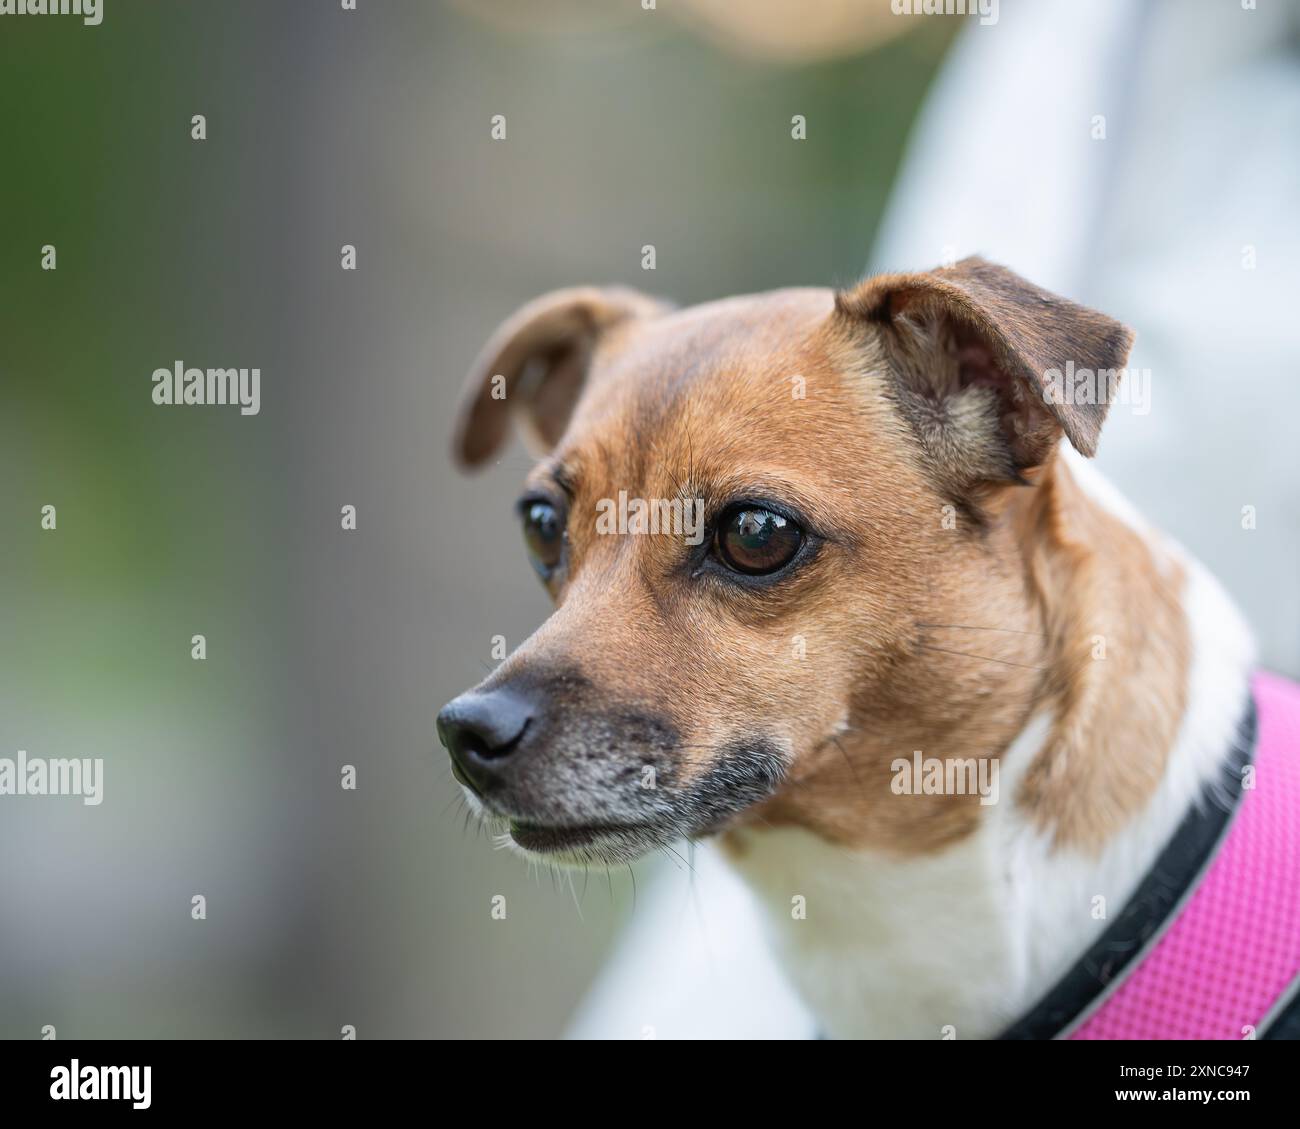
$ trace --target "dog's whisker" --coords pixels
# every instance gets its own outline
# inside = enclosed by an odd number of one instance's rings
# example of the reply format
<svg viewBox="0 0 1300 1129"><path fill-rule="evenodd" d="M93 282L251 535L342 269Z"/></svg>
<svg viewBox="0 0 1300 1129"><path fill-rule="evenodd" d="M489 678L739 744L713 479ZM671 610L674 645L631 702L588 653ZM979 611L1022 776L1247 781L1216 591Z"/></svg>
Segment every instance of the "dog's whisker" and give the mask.
<svg viewBox="0 0 1300 1129"><path fill-rule="evenodd" d="M1020 663L1008 660L956 651L922 644L917 645L921 649L981 661L991 662L1014 667L1043 671L1051 669L1044 665Z"/></svg>
<svg viewBox="0 0 1300 1129"><path fill-rule="evenodd" d="M915 625L922 628L936 629L973 630L1029 635L1044 638L1050 637L1047 633L1018 629L991 627L976 625L919 623Z"/></svg>
<svg viewBox="0 0 1300 1129"><path fill-rule="evenodd" d="M689 871L693 872L694 868L693 864L680 854L670 845L665 845L659 849L669 854L674 858L681 862Z"/></svg>
<svg viewBox="0 0 1300 1129"><path fill-rule="evenodd" d="M830 740L841 754L853 777L860 791L862 787L862 782L858 775L857 768L840 742L837 735L832 734Z"/></svg>
<svg viewBox="0 0 1300 1129"><path fill-rule="evenodd" d="M574 902L574 905L580 920L585 920L583 915L581 903L578 897L573 880L573 874L572 870L566 870L566 876L570 892Z"/></svg>

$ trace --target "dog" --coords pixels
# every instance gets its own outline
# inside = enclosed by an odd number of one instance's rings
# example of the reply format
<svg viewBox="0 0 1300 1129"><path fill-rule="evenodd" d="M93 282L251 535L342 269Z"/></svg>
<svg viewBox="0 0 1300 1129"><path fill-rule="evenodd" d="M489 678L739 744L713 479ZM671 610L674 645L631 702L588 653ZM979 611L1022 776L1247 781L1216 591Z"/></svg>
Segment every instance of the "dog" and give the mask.
<svg viewBox="0 0 1300 1129"><path fill-rule="evenodd" d="M459 463L479 467L503 446L513 419L539 456L518 503L528 557L556 605L552 616L480 684L442 709L437 728L470 806L526 855L572 865L622 864L684 839L714 838L762 907L777 960L827 1037L1247 1037L1293 1030L1300 940L1300 695L1288 681L1255 674L1250 631L1216 580L1177 545L1146 525L1090 465L1134 337L1120 322L1039 288L1005 268L974 257L937 270L874 276L847 290L789 289L680 309L627 288L573 288L539 297L502 324L471 369L453 438ZM1236 967L1207 1010L1196 968ZM1195 928L1254 914L1232 944ZM1261 890L1253 905L1227 905L1245 880ZM689 537L687 515L700 514L705 535Z"/></svg>

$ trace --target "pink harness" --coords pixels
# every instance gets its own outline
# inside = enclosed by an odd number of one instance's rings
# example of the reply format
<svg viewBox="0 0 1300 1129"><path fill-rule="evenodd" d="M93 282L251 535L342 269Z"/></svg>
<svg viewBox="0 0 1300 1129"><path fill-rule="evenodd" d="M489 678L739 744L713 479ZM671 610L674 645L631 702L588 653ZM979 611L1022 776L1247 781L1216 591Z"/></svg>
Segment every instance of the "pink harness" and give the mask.
<svg viewBox="0 0 1300 1129"><path fill-rule="evenodd" d="M1072 1034L1072 1039L1248 1039L1294 987L1300 972L1300 686L1261 672L1253 682L1258 727L1253 786L1243 789L1238 807L1211 863L1169 924Z"/></svg>

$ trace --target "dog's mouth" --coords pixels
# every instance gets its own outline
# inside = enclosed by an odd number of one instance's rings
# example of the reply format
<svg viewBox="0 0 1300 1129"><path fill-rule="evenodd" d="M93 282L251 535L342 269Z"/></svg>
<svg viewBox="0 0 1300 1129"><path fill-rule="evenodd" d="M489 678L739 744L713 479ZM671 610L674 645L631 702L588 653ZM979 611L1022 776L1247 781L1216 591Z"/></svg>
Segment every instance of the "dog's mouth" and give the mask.
<svg viewBox="0 0 1300 1129"><path fill-rule="evenodd" d="M513 841L523 849L543 853L559 852L594 845L603 839L623 837L641 837L650 829L642 825L625 824L547 825L525 820L510 819L508 830Z"/></svg>
<svg viewBox="0 0 1300 1129"><path fill-rule="evenodd" d="M623 865L685 840L709 838L727 829L749 809L774 794L785 775L783 752L772 740L753 738L723 745L707 768L682 781L675 760L661 756L651 765L656 771L647 776L645 770L650 754L593 757L545 757L546 749L536 750L517 772L492 787L476 788L453 754L451 771L461 784L470 810L486 824L498 847L564 866Z"/></svg>
<svg viewBox="0 0 1300 1129"><path fill-rule="evenodd" d="M511 818L507 825L507 834L510 844L527 853L548 857L561 862L594 862L617 863L635 860L657 847L680 838L681 832L673 827L651 823L604 823L551 825Z"/></svg>
<svg viewBox="0 0 1300 1129"><path fill-rule="evenodd" d="M463 794L471 810L487 827L499 847L512 848L527 856L542 857L559 864L622 863L633 861L690 833L690 829L681 827L668 813L623 813L602 818L599 812L593 812L594 819L578 814L545 813L535 810L504 809L499 801L484 797L462 781Z"/></svg>

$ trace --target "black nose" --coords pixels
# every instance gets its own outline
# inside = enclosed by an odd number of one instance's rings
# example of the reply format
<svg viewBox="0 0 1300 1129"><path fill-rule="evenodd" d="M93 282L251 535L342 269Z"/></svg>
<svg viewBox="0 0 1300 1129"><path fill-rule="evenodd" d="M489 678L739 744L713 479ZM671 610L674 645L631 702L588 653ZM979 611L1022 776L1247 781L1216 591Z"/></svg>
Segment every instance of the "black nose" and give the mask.
<svg viewBox="0 0 1300 1129"><path fill-rule="evenodd" d="M440 741L449 752L456 778L480 795L499 778L511 756L518 747L533 716L531 702L509 689L485 692L470 691L453 700L438 714L437 727Z"/></svg>

